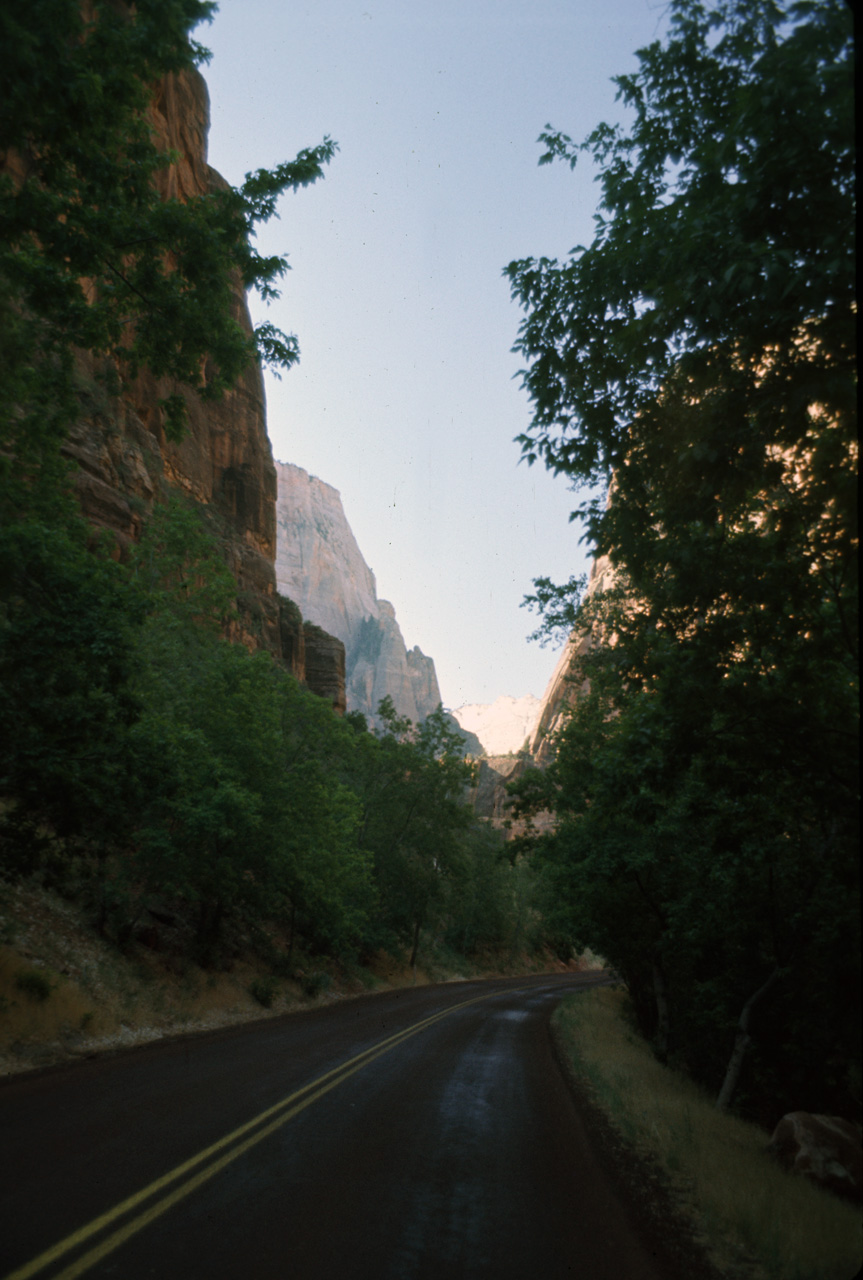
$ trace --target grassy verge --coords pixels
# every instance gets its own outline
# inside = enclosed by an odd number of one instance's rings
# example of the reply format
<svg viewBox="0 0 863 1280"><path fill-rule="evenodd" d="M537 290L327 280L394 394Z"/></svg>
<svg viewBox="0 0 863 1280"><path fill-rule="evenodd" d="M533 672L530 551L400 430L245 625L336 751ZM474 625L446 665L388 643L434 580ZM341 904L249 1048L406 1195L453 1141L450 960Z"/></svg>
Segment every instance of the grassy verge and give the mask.
<svg viewBox="0 0 863 1280"><path fill-rule="evenodd" d="M630 1029L622 1015L626 993L617 988L605 987L578 994L562 1003L555 1016L555 1035L574 1073L625 1140L657 1162L667 1177L675 1202L720 1271L729 1276L769 1277L773 1280L851 1280L859 1274L863 1252L861 1212L780 1168L766 1152L768 1135L758 1127L716 1112L712 1100L692 1083L656 1061L649 1047Z"/></svg>

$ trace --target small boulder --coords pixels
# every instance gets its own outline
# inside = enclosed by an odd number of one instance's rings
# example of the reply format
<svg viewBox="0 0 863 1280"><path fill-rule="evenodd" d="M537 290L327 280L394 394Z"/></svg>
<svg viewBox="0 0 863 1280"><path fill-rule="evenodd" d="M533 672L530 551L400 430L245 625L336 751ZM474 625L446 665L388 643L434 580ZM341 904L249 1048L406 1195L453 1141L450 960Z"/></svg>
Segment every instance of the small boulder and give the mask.
<svg viewBox="0 0 863 1280"><path fill-rule="evenodd" d="M841 1118L798 1111L787 1114L780 1120L771 1138L768 1149L790 1171L805 1175L818 1185L852 1201L859 1202L863 1199L863 1132L859 1125Z"/></svg>

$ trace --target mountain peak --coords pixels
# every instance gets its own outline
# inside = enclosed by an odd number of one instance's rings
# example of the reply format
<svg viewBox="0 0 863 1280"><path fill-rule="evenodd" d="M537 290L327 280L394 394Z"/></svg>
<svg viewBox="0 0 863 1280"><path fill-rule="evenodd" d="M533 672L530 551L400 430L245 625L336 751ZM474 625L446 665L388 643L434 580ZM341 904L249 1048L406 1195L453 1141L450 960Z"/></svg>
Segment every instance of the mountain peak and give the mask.
<svg viewBox="0 0 863 1280"><path fill-rule="evenodd" d="M462 728L475 734L489 756L507 755L519 751L531 734L542 704L534 695L528 694L519 698L509 695L500 695L492 704L466 704L454 710L452 714Z"/></svg>

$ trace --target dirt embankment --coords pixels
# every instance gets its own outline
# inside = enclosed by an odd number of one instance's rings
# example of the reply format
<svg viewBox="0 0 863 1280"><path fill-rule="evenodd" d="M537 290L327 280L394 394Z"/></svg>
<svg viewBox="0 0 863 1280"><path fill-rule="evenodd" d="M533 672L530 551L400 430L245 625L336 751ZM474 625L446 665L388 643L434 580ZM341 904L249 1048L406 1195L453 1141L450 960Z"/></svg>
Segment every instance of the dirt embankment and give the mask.
<svg viewBox="0 0 863 1280"><path fill-rule="evenodd" d="M382 952L368 966L339 964L324 957L298 956L290 977L273 977L272 968L250 947L233 948L237 953L219 969L203 968L166 943L165 927L151 929L150 946L137 942L125 953L94 931L85 912L76 904L32 884L0 882L0 1077L167 1037L268 1018L371 991L503 973L563 971L566 967L550 957L520 958L506 967L466 965L461 971L451 964L429 963L413 972L408 964Z"/></svg>

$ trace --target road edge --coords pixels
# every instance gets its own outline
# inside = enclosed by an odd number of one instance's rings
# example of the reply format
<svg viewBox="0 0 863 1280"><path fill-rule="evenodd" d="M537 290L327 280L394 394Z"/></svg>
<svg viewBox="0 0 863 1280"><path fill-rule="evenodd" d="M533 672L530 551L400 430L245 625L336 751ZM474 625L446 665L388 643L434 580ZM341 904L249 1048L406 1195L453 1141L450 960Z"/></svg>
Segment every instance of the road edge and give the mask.
<svg viewBox="0 0 863 1280"><path fill-rule="evenodd" d="M622 1203L635 1229L670 1280L690 1280L697 1275L700 1280L732 1280L728 1273L718 1269L697 1237L695 1225L681 1209L669 1180L656 1159L627 1142L600 1105L587 1082L579 1075L568 1054L553 1019L560 1002L547 1017L547 1027L553 1055L584 1126L591 1150Z"/></svg>

